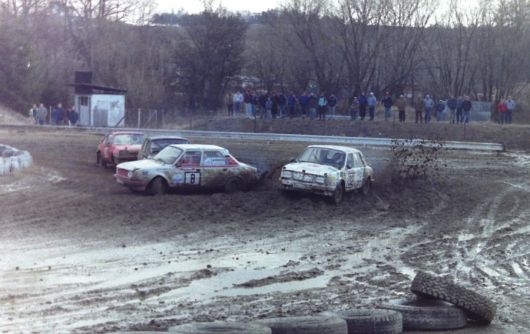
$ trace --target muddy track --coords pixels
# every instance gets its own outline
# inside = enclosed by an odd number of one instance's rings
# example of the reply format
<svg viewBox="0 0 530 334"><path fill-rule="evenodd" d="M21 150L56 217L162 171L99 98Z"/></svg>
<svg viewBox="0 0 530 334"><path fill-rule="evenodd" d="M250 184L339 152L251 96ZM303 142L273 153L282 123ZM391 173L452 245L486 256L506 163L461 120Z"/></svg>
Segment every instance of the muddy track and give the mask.
<svg viewBox="0 0 530 334"><path fill-rule="evenodd" d="M0 203L2 231L0 238L0 331L75 332L105 332L115 330L158 330L189 321L250 319L291 314L311 314L329 309L374 305L383 300L407 294L415 269L454 275L464 284L480 288L499 304L499 315L490 327L465 330L471 333L509 333L530 330L526 309L530 271L528 210L525 205L529 198L528 167L520 154L495 156L485 155L451 154L444 156L448 167L436 181L395 185L390 181L388 151L366 150L367 159L376 167L377 184L368 197L352 194L338 208L317 197L284 198L278 194L274 174L256 191L227 195L223 193L172 194L158 198L134 194L114 182L111 169L104 170L95 166L95 149L98 137L84 134L70 135L47 133L13 133L0 131L0 143L31 151L35 166L8 178L0 178ZM296 154L305 145L226 142L222 144L243 160L261 163L273 168Z"/></svg>

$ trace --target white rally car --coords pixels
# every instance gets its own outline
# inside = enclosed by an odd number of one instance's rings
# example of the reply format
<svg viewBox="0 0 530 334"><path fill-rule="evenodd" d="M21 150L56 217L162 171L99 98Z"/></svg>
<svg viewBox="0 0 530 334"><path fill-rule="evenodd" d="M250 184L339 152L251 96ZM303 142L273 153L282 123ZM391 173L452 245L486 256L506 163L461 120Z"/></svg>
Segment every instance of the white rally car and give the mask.
<svg viewBox="0 0 530 334"><path fill-rule="evenodd" d="M286 165L282 168L280 180L282 190L287 192L296 191L304 191L329 196L335 203L339 203L342 199L345 192L358 189L362 189L363 194L367 195L374 180L374 173L372 168L367 164L362 152L354 148L343 146L321 145L311 145L293 162Z"/></svg>
<svg viewBox="0 0 530 334"><path fill-rule="evenodd" d="M256 168L241 162L231 155L227 149L213 145L191 144L173 144L166 147L151 159L147 159L117 164L115 177L117 182L133 190L146 192L153 195L161 194L172 188L220 188L228 192L244 189L258 182L258 174Z"/></svg>

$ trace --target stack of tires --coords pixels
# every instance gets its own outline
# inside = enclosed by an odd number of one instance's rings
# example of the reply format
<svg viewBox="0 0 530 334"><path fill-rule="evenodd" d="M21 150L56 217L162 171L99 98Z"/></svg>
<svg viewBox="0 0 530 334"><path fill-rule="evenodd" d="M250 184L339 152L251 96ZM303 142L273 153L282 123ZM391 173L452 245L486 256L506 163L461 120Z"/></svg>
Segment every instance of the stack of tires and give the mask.
<svg viewBox="0 0 530 334"><path fill-rule="evenodd" d="M0 144L0 176L10 174L14 172L31 166L32 162L32 158L30 154L26 151L19 150L15 148L5 145Z"/></svg>
<svg viewBox="0 0 530 334"><path fill-rule="evenodd" d="M465 327L469 319L477 324L484 325L490 324L494 317L496 312L495 304L486 297L454 283L451 279L436 276L423 272L418 272L411 285L411 290L417 298L392 300L379 306L383 308L400 312L403 317L403 328L407 330L451 330Z"/></svg>
<svg viewBox="0 0 530 334"><path fill-rule="evenodd" d="M314 316L291 317L264 319L251 323L223 322L195 323L183 325L171 328L169 332L176 334L354 334L399 334L406 330L450 330L465 327L469 318L477 323L487 325L493 320L496 310L495 305L487 298L473 291L453 283L450 279L434 276L424 272L419 272L413 280L411 289L417 296L412 299L404 299L392 300L381 305L379 309L359 309L348 311L325 312Z"/></svg>

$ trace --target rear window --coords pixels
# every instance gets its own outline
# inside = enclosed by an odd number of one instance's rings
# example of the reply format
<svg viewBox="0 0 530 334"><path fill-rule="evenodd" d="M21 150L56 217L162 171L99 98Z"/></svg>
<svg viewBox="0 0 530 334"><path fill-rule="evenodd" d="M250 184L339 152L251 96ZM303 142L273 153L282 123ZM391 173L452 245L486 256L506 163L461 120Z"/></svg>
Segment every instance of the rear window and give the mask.
<svg viewBox="0 0 530 334"><path fill-rule="evenodd" d="M113 136L109 139L111 144L124 145L132 145L137 144L139 145L143 143L144 139L144 135L142 134L121 134Z"/></svg>

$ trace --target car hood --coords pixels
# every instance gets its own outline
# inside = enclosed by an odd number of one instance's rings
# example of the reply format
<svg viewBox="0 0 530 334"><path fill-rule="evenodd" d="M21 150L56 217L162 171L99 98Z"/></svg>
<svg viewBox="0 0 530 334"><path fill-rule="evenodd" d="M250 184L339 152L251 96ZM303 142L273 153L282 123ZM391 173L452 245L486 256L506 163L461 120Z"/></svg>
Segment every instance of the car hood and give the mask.
<svg viewBox="0 0 530 334"><path fill-rule="evenodd" d="M131 171L135 169L152 169L159 168L165 165L165 164L158 160L150 159L143 159L145 160L140 160L128 162L121 163L117 165L117 168L125 169Z"/></svg>
<svg viewBox="0 0 530 334"><path fill-rule="evenodd" d="M297 172L304 172L308 174L319 175L330 174L335 173L339 170L337 168L327 165L305 162L290 163L284 166L285 170Z"/></svg>

